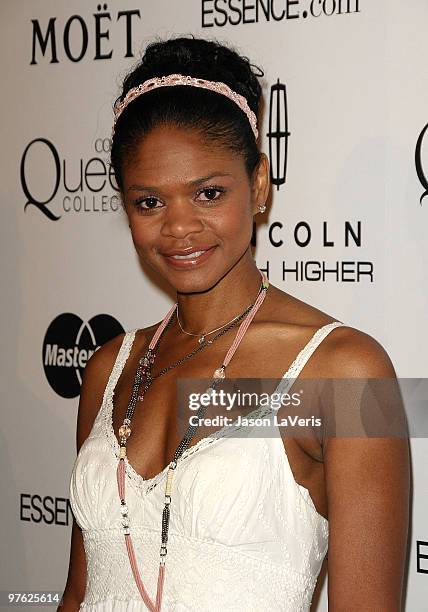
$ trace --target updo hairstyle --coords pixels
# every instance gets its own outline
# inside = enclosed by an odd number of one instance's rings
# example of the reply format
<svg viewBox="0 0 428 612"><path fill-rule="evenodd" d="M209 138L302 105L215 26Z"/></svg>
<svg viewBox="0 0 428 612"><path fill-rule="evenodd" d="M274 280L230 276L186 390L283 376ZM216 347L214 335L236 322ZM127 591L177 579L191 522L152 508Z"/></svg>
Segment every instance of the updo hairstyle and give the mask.
<svg viewBox="0 0 428 612"><path fill-rule="evenodd" d="M231 100L219 93L190 86L179 86L160 88L145 93L129 103L117 120L111 147L111 162L119 188L123 192L123 165L131 157L142 138L157 126L166 125L197 131L206 141L225 147L243 156L249 178L260 159L260 152L248 119L242 110ZM195 38L179 37L149 44L140 62L124 79L122 92L116 102L122 101L129 90L148 79L174 74L181 74L213 81L220 81L228 85L231 89L245 97L251 110L258 116L262 92L258 77L263 76L263 72L234 50L215 41Z"/></svg>

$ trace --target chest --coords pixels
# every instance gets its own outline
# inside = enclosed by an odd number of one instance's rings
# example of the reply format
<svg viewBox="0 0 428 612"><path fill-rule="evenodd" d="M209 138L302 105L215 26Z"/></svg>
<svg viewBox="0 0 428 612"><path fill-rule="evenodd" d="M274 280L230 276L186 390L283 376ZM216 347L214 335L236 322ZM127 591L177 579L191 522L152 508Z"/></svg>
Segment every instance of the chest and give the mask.
<svg viewBox="0 0 428 612"><path fill-rule="evenodd" d="M142 401L137 401L131 425L132 433L127 445L128 460L138 474L148 480L159 474L172 459L175 451L187 428L189 415L188 404L188 394L190 389L203 392L208 385L210 376L221 363L224 356L224 347L220 347L210 354L200 355L199 359L185 361L177 367L170 369L160 376L155 376L174 362L175 355L162 356L153 369L154 380L146 392ZM296 482L308 490L319 512L325 516L327 506L325 497L323 463L319 461L320 449L318 441L313 439L295 439L283 437L283 449ZM254 355L254 345L244 345L242 350L229 365L227 371L228 378L245 378L264 379L261 383L266 390L272 392L279 381L286 371L274 366L275 360L256 359ZM115 391L112 412L113 429L116 436L125 416L130 397L139 355L136 354L128 363L120 378ZM191 441L189 448L199 443L202 438L212 432L200 429ZM312 376L316 373L308 367L307 374ZM286 359L290 366L293 359L291 354ZM284 358L279 361L284 364Z"/></svg>

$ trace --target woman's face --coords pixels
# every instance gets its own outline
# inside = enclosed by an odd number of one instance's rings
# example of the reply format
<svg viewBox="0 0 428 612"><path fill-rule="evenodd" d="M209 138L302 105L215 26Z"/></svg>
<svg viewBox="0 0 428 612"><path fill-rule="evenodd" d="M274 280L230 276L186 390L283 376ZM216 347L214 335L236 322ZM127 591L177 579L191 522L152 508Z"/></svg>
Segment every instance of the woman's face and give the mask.
<svg viewBox="0 0 428 612"><path fill-rule="evenodd" d="M249 248L253 226L253 216L267 198L268 170L266 155L250 181L241 155L207 141L197 132L172 126L159 126L145 136L130 159L125 160L123 167L123 198L136 250L141 260L145 262L180 292L194 292L208 290L235 265ZM188 258L183 258L187 251L203 251L202 255L195 253Z"/></svg>

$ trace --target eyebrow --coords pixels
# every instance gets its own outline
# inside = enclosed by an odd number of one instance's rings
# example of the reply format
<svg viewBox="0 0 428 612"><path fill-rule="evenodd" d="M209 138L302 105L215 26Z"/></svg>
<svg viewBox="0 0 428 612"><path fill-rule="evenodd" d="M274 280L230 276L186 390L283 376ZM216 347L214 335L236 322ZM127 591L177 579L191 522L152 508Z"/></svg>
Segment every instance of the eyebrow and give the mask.
<svg viewBox="0 0 428 612"><path fill-rule="evenodd" d="M234 175L228 173L220 172L216 172L206 176L200 177L189 182L188 186L194 187L204 183L205 182L216 177L229 177ZM159 188L155 186L146 186L139 184L133 184L128 187L128 191L159 191Z"/></svg>

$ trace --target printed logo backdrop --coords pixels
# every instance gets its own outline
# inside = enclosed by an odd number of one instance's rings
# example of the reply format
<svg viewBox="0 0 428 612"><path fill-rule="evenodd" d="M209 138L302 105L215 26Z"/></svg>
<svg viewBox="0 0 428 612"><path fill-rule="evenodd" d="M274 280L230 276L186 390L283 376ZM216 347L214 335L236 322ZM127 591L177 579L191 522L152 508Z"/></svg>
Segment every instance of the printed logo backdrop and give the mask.
<svg viewBox="0 0 428 612"><path fill-rule="evenodd" d="M21 186L25 201L24 212L30 206L35 207L50 220L58 221L63 213L100 212L117 211L120 207L118 190L112 170L105 158L98 154L108 154L110 147L110 138L98 139L94 142L92 156L87 159L71 157L62 153L54 143L46 138L40 137L30 141L23 152L20 164L20 170Z"/></svg>
<svg viewBox="0 0 428 612"><path fill-rule="evenodd" d="M113 104L123 77L136 61L144 45L157 37L190 33L231 43L265 70L263 82L265 104L261 126L262 146L271 161L272 197L266 212L259 216L252 240L258 266L269 274L272 283L374 337L388 350L399 377L427 377L428 261L426 239L428 223L428 74L426 69L428 5L419 1L410 6L398 0L239 0L219 2L215 0L120 0L103 3L9 0L0 6L3 86L1 121L3 291L2 360L2 536L8 562L2 565L0 590L63 590L67 573L71 519L68 484L75 455L76 416L83 367L94 350L122 330L153 324L170 306L171 298L145 276L138 262L108 162ZM428 599L428 529L427 440L412 440L413 500L405 610L424 610ZM320 579L313 610L326 611L327 577Z"/></svg>
<svg viewBox="0 0 428 612"><path fill-rule="evenodd" d="M108 315L98 315L94 317L86 324L76 315L72 313L64 313L56 317L48 327L43 343L43 365L46 377L52 389L62 397L67 398L73 398L79 396L82 379L82 373L88 360L96 350L106 342L124 331L121 325L112 317Z"/></svg>

